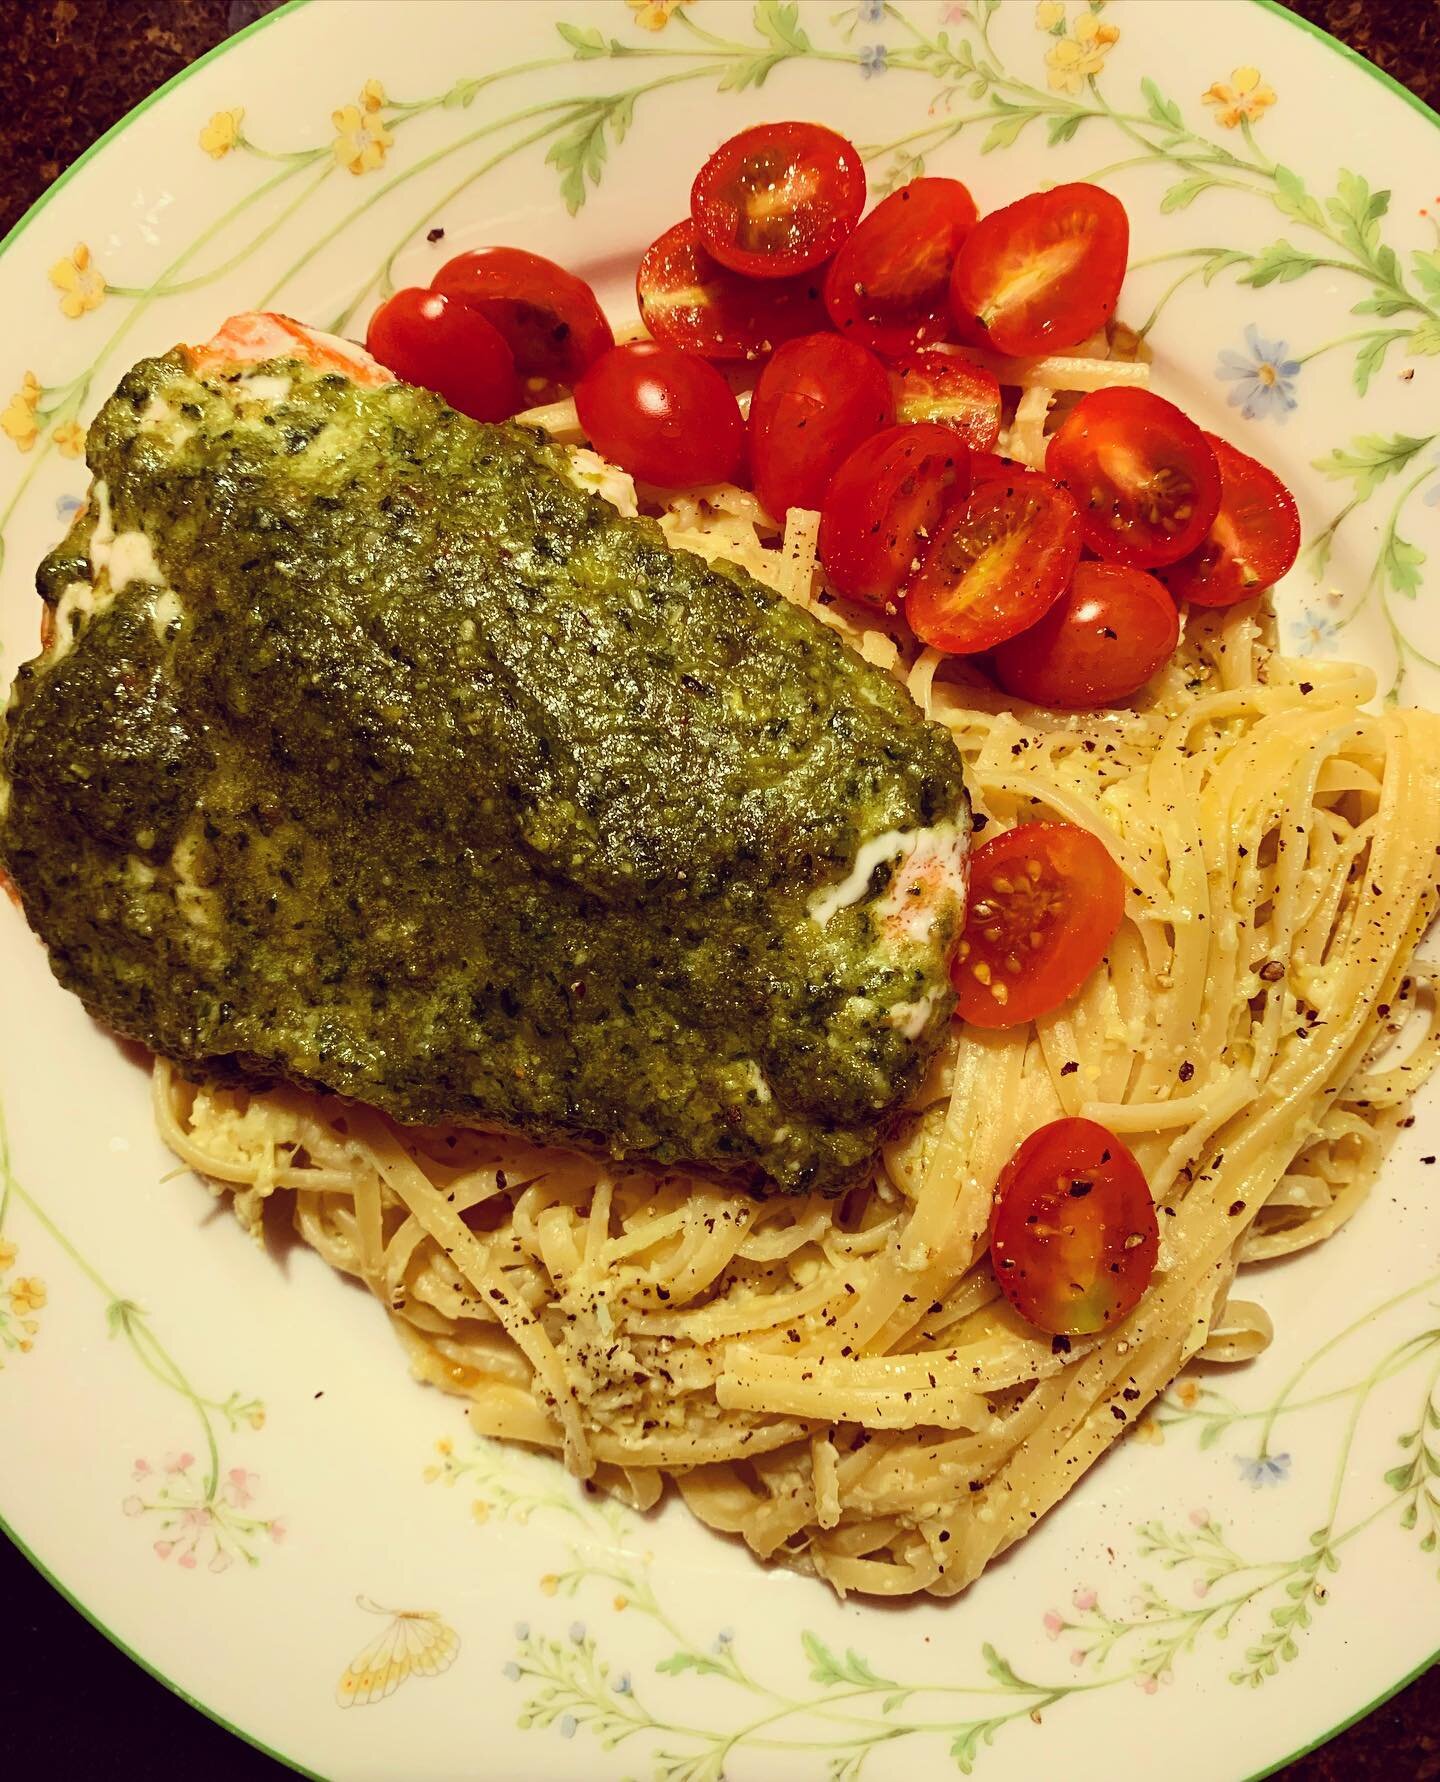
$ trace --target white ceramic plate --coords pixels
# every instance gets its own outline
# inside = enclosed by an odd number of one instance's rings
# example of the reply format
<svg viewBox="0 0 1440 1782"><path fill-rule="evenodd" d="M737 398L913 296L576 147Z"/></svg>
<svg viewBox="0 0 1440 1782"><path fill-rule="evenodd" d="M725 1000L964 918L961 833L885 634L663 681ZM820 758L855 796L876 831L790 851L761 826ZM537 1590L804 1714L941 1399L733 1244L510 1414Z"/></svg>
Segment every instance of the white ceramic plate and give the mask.
<svg viewBox="0 0 1440 1782"><path fill-rule="evenodd" d="M151 1130L144 1072L53 985L41 952L8 906L0 910L0 1089L9 1142L0 1201L0 1509L12 1534L92 1618L173 1686L296 1766L334 1778L597 1777L739 1778L1064 1775L1072 1782L1150 1768L1210 1782L1262 1772L1363 1710L1430 1659L1440 1618L1436 1175L1440 1107L1432 1094L1360 1216L1332 1246L1257 1279L1280 1337L1248 1371L1186 1381L1041 1529L959 1601L881 1610L757 1566L674 1511L642 1521L576 1492L555 1466L473 1441L456 1404L411 1382L379 1310L308 1254L265 1256L163 1151ZM1150 328L1159 388L1273 462L1300 496L1308 549L1282 592L1290 644L1368 658L1393 696L1440 702L1440 620L1424 585L1440 549L1439 119L1339 46L1252 0L1118 0L1102 9L1018 0L785 3L743 0L373 0L288 7L186 72L73 168L8 240L0 267L0 636L6 679L36 640L32 570L86 485L78 432L130 362L258 305L359 332L380 285L423 281L448 254L485 239L523 242L587 274L622 317L638 252L685 209L692 170L732 130L775 115L820 117L864 146L876 187L925 166L966 178L984 209L1057 179L1101 178L1128 204L1134 257L1121 314Z"/></svg>

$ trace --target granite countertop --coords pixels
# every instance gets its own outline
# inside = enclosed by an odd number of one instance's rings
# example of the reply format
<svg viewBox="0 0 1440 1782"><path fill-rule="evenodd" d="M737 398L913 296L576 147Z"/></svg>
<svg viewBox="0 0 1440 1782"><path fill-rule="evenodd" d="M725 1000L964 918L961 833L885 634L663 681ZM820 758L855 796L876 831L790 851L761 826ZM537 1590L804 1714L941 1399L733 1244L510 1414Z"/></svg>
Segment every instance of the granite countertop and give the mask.
<svg viewBox="0 0 1440 1782"><path fill-rule="evenodd" d="M0 1669L0 1720L7 1771L63 1777L107 1773L124 1778L162 1766L171 1774L203 1775L215 1782L283 1775L281 1768L206 1721L143 1674L82 1620L15 1551L0 1544L0 1600L5 1604L5 1664ZM270 8L270 0L0 0L0 236L79 153L143 97L225 36ZM1282 1771L1285 1782L1429 1782L1440 1777L1440 1668L1435 1668L1337 1739ZM1440 109L1440 0L1292 0L1292 8L1342 39Z"/></svg>

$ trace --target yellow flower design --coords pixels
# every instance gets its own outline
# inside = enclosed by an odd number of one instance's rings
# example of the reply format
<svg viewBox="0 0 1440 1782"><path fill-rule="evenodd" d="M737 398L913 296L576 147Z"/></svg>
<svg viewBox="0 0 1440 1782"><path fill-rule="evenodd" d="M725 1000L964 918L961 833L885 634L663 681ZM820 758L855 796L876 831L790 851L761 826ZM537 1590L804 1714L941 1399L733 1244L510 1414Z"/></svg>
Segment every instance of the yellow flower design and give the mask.
<svg viewBox="0 0 1440 1782"><path fill-rule="evenodd" d="M23 452L30 450L38 437L39 429L36 413L42 388L32 372L26 371L21 388L13 395L5 409L0 412L0 430ZM14 1246L0 1245L0 1256L8 1249L8 1260L0 1261L0 1269L7 1268L14 1258Z"/></svg>
<svg viewBox="0 0 1440 1782"><path fill-rule="evenodd" d="M1148 1412L1131 1426L1130 1434L1132 1439L1148 1445L1163 1445L1165 1439L1163 1429L1153 1415Z"/></svg>
<svg viewBox="0 0 1440 1782"><path fill-rule="evenodd" d="M85 429L73 420L55 427L52 437L62 456L76 460L83 455L86 437Z"/></svg>
<svg viewBox="0 0 1440 1782"><path fill-rule="evenodd" d="M394 139L376 110L363 110L359 105L350 105L337 110L331 115L336 132L333 151L338 164L357 176L380 167Z"/></svg>
<svg viewBox="0 0 1440 1782"><path fill-rule="evenodd" d="M200 148L216 160L223 158L239 141L244 112L242 107L214 112L199 134L198 141Z"/></svg>
<svg viewBox="0 0 1440 1782"><path fill-rule="evenodd" d="M61 294L60 307L66 318L75 319L99 307L104 300L107 288L103 276L93 263L87 244L78 243L71 254L54 263L49 270L49 280Z"/></svg>
<svg viewBox="0 0 1440 1782"><path fill-rule="evenodd" d="M364 83L360 94L362 109L368 112L380 111L388 102L383 83L378 78L371 78Z"/></svg>
<svg viewBox="0 0 1440 1782"><path fill-rule="evenodd" d="M1052 32L1059 26L1063 27L1065 15L1063 0L1038 0L1035 10L1035 28L1043 32Z"/></svg>
<svg viewBox="0 0 1440 1782"><path fill-rule="evenodd" d="M47 1302L47 1294L44 1282L37 1277L17 1277L9 1289L9 1298L12 1309L16 1315L22 1315L43 1309Z"/></svg>
<svg viewBox="0 0 1440 1782"><path fill-rule="evenodd" d="M1106 56L1120 36L1118 27L1101 21L1095 12L1087 10L1078 15L1072 26L1070 35L1059 38L1047 53L1045 59L1049 72L1048 81L1052 90L1078 94L1086 81L1102 72Z"/></svg>
<svg viewBox="0 0 1440 1782"><path fill-rule="evenodd" d="M0 1240L0 1272L3 1272L13 1265L18 1253L17 1247L11 1242L4 1240Z"/></svg>
<svg viewBox="0 0 1440 1782"><path fill-rule="evenodd" d="M665 28L671 17L680 7L682 0L626 0L636 17L635 23L644 29L657 32Z"/></svg>
<svg viewBox="0 0 1440 1782"><path fill-rule="evenodd" d="M1244 121L1259 121L1265 110L1277 102L1277 94L1269 84L1263 81L1258 68L1246 65L1232 70L1230 83L1214 82L1202 96L1203 102L1216 107L1218 123L1227 128L1236 128Z"/></svg>

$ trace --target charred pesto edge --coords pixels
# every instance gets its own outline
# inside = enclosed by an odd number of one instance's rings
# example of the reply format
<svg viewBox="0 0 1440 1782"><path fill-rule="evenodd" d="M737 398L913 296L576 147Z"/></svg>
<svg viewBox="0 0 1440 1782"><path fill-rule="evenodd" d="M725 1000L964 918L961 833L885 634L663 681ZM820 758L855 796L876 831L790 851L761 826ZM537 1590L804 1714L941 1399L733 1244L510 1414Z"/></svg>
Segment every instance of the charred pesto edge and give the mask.
<svg viewBox="0 0 1440 1782"><path fill-rule="evenodd" d="M479 427L403 384L365 391L286 359L195 380L179 353L141 364L123 382L92 427L89 458L108 485L116 529L140 524L188 611L178 636L156 637L143 616L150 590L127 587L89 624L71 653L53 671L42 660L20 672L3 747L3 769L17 796L0 828L0 847L57 973L102 1021L174 1058L185 1070L258 1082L276 1076L377 1105L397 1119L452 1120L699 1171L754 1185L840 1192L872 1168L881 1142L915 1088L954 1006L942 965L948 934L870 983L860 968L876 947L870 915L886 875L878 870L862 901L831 919L835 933L822 947L804 927L806 897L841 874L876 829L950 821L966 832L967 807L958 753L897 687L813 619L733 566L674 552L651 520L626 520L564 477L565 454L525 429ZM583 649L566 658L567 681L608 675L634 680L630 706L601 677L585 683L614 726L594 747L615 746L636 778L662 767L688 834L616 802L612 774L580 792L586 764L520 761L513 781L490 785L504 813L490 855L518 857L547 890L573 941L597 921L629 940L611 962L638 968L598 987L609 1014L609 1090L531 1100L519 1112L490 1083L483 1095L449 1081L388 1081L360 1058L275 1044L276 1006L245 1019L225 987L245 962L200 974L173 924L178 879L168 855L200 806L198 845L225 894L233 931L252 952L267 912L248 907L235 859L297 821L300 841L284 849L265 900L376 928L374 888L342 836L324 863L325 884L306 857L306 822L319 834L335 822L334 799L287 783L309 720L272 671L262 717L235 661L260 615L282 618L267 642L271 668L290 657L344 678L349 661L323 661L335 638L312 629L348 621L365 650L390 626L391 651L417 684L427 655L436 726L451 729L464 675L478 671L438 639L443 622L487 616L492 629L481 638L495 654L528 639L538 650L554 646L533 612L541 606L561 629L575 618L610 630L598 670L587 669ZM356 823L381 855L410 856L455 876L454 807L429 799L429 771L453 768L433 736L401 737L417 758L398 766L397 739L367 706L361 675L334 696L349 721L346 796L360 798ZM811 947L805 959L772 961L770 988L787 996L788 1037L753 1025L765 1012L753 996L748 1026L736 1017L687 1036L716 1042L667 1061L647 994L728 927L740 939ZM812 807L781 812L748 852L725 827L740 820L745 796L706 801L691 782L738 764L740 721L728 733L705 714L716 703L769 686L779 733L744 729L744 746L763 761L762 740L799 774L808 754L832 747L832 725L858 745L838 753L847 782ZM472 1008L483 1041L502 1050L538 1024L550 1044L594 1021L594 983L535 968L528 984L509 983L473 912L449 926L465 943L432 963L484 954L501 1026L486 1034L491 1008ZM869 1092L843 1082L827 1052L837 1003L857 986L888 991L876 1022L892 1004L935 987L925 1033L903 1045L873 1024L849 1042L872 1053ZM174 730L108 732L105 688L125 677L146 684ZM53 607L69 583L87 576L92 513L81 515L36 582ZM764 1077L786 1085L767 1124L758 1098L718 1094L717 1069L760 1053ZM467 514L468 575L438 587L429 571L454 537L427 509ZM242 425L235 410L242 377L285 376L290 396ZM338 493L306 457L332 424L349 427L346 471ZM159 893L128 913L113 909L120 860L138 854ZM650 699L663 717L697 725L695 743L647 748L635 740ZM395 998L395 970L340 971L352 1000L368 994L378 1023ZM169 453L139 423L155 397L173 405L177 423L195 430ZM36 745L34 707L76 748L69 765L121 780L108 805L94 774L67 772L63 750ZM706 1020L724 1012L722 968L750 968L747 948L711 967ZM276 584L284 548L302 522L308 554L297 558L299 587ZM161 969L135 951L135 923L161 936ZM687 660L665 626L733 661ZM324 983L314 940L297 942L287 964L314 969ZM66 859L98 865L101 894L87 893ZM243 724L270 726L272 748L247 753ZM489 758L461 750L472 800ZM381 657L368 656L371 691L397 688ZM519 509L530 516L509 557L498 547ZM405 629L422 597L432 629L426 640ZM512 920L496 939L511 945L529 931ZM573 699L563 717L573 726L593 708ZM773 1135L779 1126L804 1129L788 1148ZM569 870L553 865L557 846L576 850ZM527 556L527 569L507 579L510 558ZM687 1007L697 1006L695 981L681 982ZM212 503L230 516L206 532ZM357 540L386 546L367 562ZM537 743L554 754L555 736L541 727ZM523 679L524 648L505 667Z"/></svg>

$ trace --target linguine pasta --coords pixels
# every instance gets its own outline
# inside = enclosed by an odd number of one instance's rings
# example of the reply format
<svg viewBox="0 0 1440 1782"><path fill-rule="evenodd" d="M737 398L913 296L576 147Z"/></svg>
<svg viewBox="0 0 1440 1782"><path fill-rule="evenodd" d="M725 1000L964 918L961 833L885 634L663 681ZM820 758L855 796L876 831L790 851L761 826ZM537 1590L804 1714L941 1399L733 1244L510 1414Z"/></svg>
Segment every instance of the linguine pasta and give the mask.
<svg viewBox="0 0 1440 1782"><path fill-rule="evenodd" d="M1099 834L1127 879L1128 915L1105 962L1073 1001L1029 1027L998 1032L956 1028L889 1144L872 1186L840 1197L753 1197L680 1173L609 1163L473 1130L400 1128L370 1110L291 1088L245 1091L192 1084L157 1063L154 1106L166 1143L220 1189L257 1234L266 1202L286 1198L301 1237L385 1303L417 1376L465 1397L478 1432L561 1452L570 1469L648 1507L672 1477L696 1517L847 1592L955 1594L1035 1523L1194 1356L1241 1361L1269 1341L1267 1315L1232 1291L1238 1268L1330 1237L1363 1203L1410 1092L1440 1057L1429 978L1413 953L1435 911L1440 844L1440 718L1368 706L1374 679L1364 668L1279 657L1258 604L1192 615L1180 652L1132 706L1077 715L1016 706L875 614L840 610L818 583L814 514L793 513L783 539L746 492L720 488L665 499L659 518L673 545L740 562L896 674L963 753L979 825L1055 817ZM1003 1163L1032 1129L1063 1114L1094 1118L1121 1136L1140 1162L1160 1210L1160 1262L1137 1310L1103 1335L1051 1339L1020 1320L1000 1295L986 1256L992 1189ZM1015 455L1034 454L1055 387L1029 381L1010 422ZM660 505L589 453L576 472L619 504Z"/></svg>

